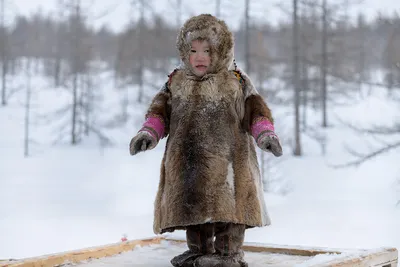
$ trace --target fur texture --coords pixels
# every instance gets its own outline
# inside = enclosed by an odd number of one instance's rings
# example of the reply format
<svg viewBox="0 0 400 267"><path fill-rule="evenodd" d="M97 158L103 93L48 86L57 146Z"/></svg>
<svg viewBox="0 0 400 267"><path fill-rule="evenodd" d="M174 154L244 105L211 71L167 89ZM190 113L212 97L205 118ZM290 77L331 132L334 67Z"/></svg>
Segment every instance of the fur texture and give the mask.
<svg viewBox="0 0 400 267"><path fill-rule="evenodd" d="M214 74L231 66L233 62L233 54L234 42L232 33L229 30L225 22L209 14L204 14L193 17L186 22L181 29L177 39L177 47L183 64L181 68L186 70L187 74L192 75L192 70L189 61L189 54L191 47L191 42L196 39L207 40L210 45L211 67L209 73ZM209 75L205 75L200 79L207 79ZM192 78L198 79L197 77L193 76Z"/></svg>
<svg viewBox="0 0 400 267"><path fill-rule="evenodd" d="M161 173L158 191L155 202L154 232L158 234L185 228L191 225L224 222L243 224L249 227L270 225L270 220L264 203L262 184L253 138L250 133L250 125L256 115L272 119L271 112L263 100L258 94L247 75L243 73L245 84L244 89L230 69L233 59L233 36L223 22L210 15L200 15L191 19L185 23L177 39L177 46L184 64L181 69L175 72L169 85L164 87L154 98L146 116L160 116L165 123L167 140L164 156L161 165ZM211 46L212 67L209 73L199 79L193 75L188 61L191 41L197 39L207 39Z"/></svg>

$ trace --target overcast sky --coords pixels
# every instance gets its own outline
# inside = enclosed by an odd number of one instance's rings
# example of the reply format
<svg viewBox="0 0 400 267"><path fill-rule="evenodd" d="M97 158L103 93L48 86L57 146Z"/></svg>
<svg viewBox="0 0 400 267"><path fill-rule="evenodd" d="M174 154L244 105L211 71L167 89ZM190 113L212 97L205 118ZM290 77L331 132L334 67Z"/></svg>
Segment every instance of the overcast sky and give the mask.
<svg viewBox="0 0 400 267"><path fill-rule="evenodd" d="M115 1L105 0L80 0L85 9L89 11L91 23L97 26L107 23L113 29L118 31L128 23L130 15L135 19L138 15L138 11L131 8L129 4L133 0L119 0ZM285 13L291 11L291 0L280 1L278 0L250 0L251 18L267 20L274 24L281 20L287 20L291 18ZM6 4L6 9L7 21L10 22L15 14L29 14L35 12L40 8L45 13L55 10L57 1L60 0L5 0ZM347 0L350 2L362 2L362 4L355 5L349 10L349 14L356 14L361 11L369 17L374 16L379 10L387 14L391 14L396 11L400 13L400 0ZM244 0L221 0L221 15L222 19L226 20L230 27L236 28L242 20L244 11ZM215 14L215 0L182 0L183 4L182 11L182 22L192 15L203 13L210 13ZM176 4L177 0L147 0L156 9L152 12L160 13L169 18L172 23L176 23ZM277 3L284 3L285 8L278 8ZM328 3L335 3L340 2L337 0L328 0ZM147 10L147 15L151 14L151 10ZM346 0L340 0L341 3Z"/></svg>

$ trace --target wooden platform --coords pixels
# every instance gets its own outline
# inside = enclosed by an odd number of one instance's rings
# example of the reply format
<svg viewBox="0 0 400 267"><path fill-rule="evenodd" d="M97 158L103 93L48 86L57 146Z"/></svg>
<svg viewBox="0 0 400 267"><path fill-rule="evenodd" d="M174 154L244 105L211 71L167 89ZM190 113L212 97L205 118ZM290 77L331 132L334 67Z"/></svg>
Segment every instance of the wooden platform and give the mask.
<svg viewBox="0 0 400 267"><path fill-rule="evenodd" d="M172 266L169 261L174 256L181 253L186 250L186 245L184 241L180 240L157 237L156 238L144 239L121 242L104 246L95 247L61 253L26 259L7 261L9 260L0 260L0 267L12 267L16 266L27 267L77 266L84 267L107 266L132 266L165 267ZM381 248L373 250L352 250L302 247L269 245L254 243L245 243L245 260L249 263L249 267L273 266L277 267L302 266L312 266L317 267L328 266L347 267L354 266L397 267L398 259L398 251L394 248Z"/></svg>

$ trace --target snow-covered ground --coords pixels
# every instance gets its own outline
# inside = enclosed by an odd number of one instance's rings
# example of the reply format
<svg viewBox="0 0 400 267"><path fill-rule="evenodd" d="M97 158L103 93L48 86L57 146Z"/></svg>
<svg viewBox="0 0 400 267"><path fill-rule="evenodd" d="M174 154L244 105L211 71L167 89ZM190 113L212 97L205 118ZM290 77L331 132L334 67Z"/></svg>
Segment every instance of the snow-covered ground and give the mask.
<svg viewBox="0 0 400 267"><path fill-rule="evenodd" d="M183 253L187 248L185 243L177 244L175 242L163 241L159 244L154 244L142 247L138 246L133 250L109 257L97 259L91 259L83 261L77 264L65 261L66 266L90 267L105 266L111 266L120 267L125 266L138 267L140 266L155 267L167 266L171 259L176 255ZM367 251L358 250L348 251L340 251L340 253L328 252L330 253L321 253L315 256L310 256L294 255L282 253L260 252L256 252L246 251L244 258L248 265L252 267L308 267L315 266L321 264L328 264L334 262L358 259L362 258L373 253L382 253L384 249ZM265 247L265 244L249 243L254 247L262 246ZM284 246L278 248L287 248Z"/></svg>
<svg viewBox="0 0 400 267"><path fill-rule="evenodd" d="M64 144L50 145L57 135L48 129L52 126L42 124L32 125L32 138L39 144L32 144L32 155L28 158L23 158L23 111L24 91L19 91L10 101L9 105L0 109L0 259L29 257L116 242L125 234L131 239L152 237L153 204L158 184L159 170L165 139L153 150L130 157L128 150L129 138L138 130L137 117L127 128L109 131L110 136L117 145L111 148L100 148L94 140L88 139L81 145L74 147ZM246 241L292 245L344 248L359 248L400 247L400 207L395 206L400 196L397 181L400 175L399 165L400 151L395 151L369 161L357 168L335 169L329 166L351 159L342 146L346 143L356 150L365 151L364 136L368 141L379 142L366 136L358 135L338 124L335 115L346 121L367 124L390 123L398 119L399 109L398 103L389 101L382 90L374 90L373 94L348 106L330 107L330 119L334 125L325 132L328 142L326 156L321 156L320 145L307 138L303 139L304 157L292 158L290 148L286 145L283 159L275 159L270 154L266 155L275 172L289 189L287 195L266 192L265 196L272 222L270 227L247 230ZM42 90L36 93L33 100L36 113L33 117L38 118L39 114L47 114L61 104L70 102L70 96L64 91ZM278 133L282 137L291 135L292 116L283 116L290 108L276 107ZM108 87L102 100L109 105L98 110L100 118L121 109L114 93ZM310 121L319 121L320 113L310 111ZM183 238L184 232L174 232L172 236ZM144 110L135 110L136 114L142 115ZM34 85L45 81L33 81Z"/></svg>

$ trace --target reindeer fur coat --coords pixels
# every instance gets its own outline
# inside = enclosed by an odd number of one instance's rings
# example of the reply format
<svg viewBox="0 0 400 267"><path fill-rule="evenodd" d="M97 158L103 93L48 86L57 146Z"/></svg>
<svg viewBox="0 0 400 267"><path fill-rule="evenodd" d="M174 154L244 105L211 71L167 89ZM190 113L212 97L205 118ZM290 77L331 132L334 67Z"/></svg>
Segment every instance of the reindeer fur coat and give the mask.
<svg viewBox="0 0 400 267"><path fill-rule="evenodd" d="M154 232L158 234L186 228L186 226L214 222L230 222L247 225L246 228L269 225L270 221L264 201L262 184L253 137L250 130L251 124L260 117L267 118L272 122L271 112L245 73L241 72L243 84L232 71L234 42L232 34L228 29L225 23L210 15L205 14L194 17L184 24L178 36L177 45L183 65L171 75L170 79L154 98L146 114L146 118L152 117L159 118L163 124L164 130L161 138L167 138L165 151L161 165L161 172L158 191L155 202L154 221ZM189 61L191 41L196 39L207 40L210 45L211 62L210 71L201 78L194 76Z"/></svg>

